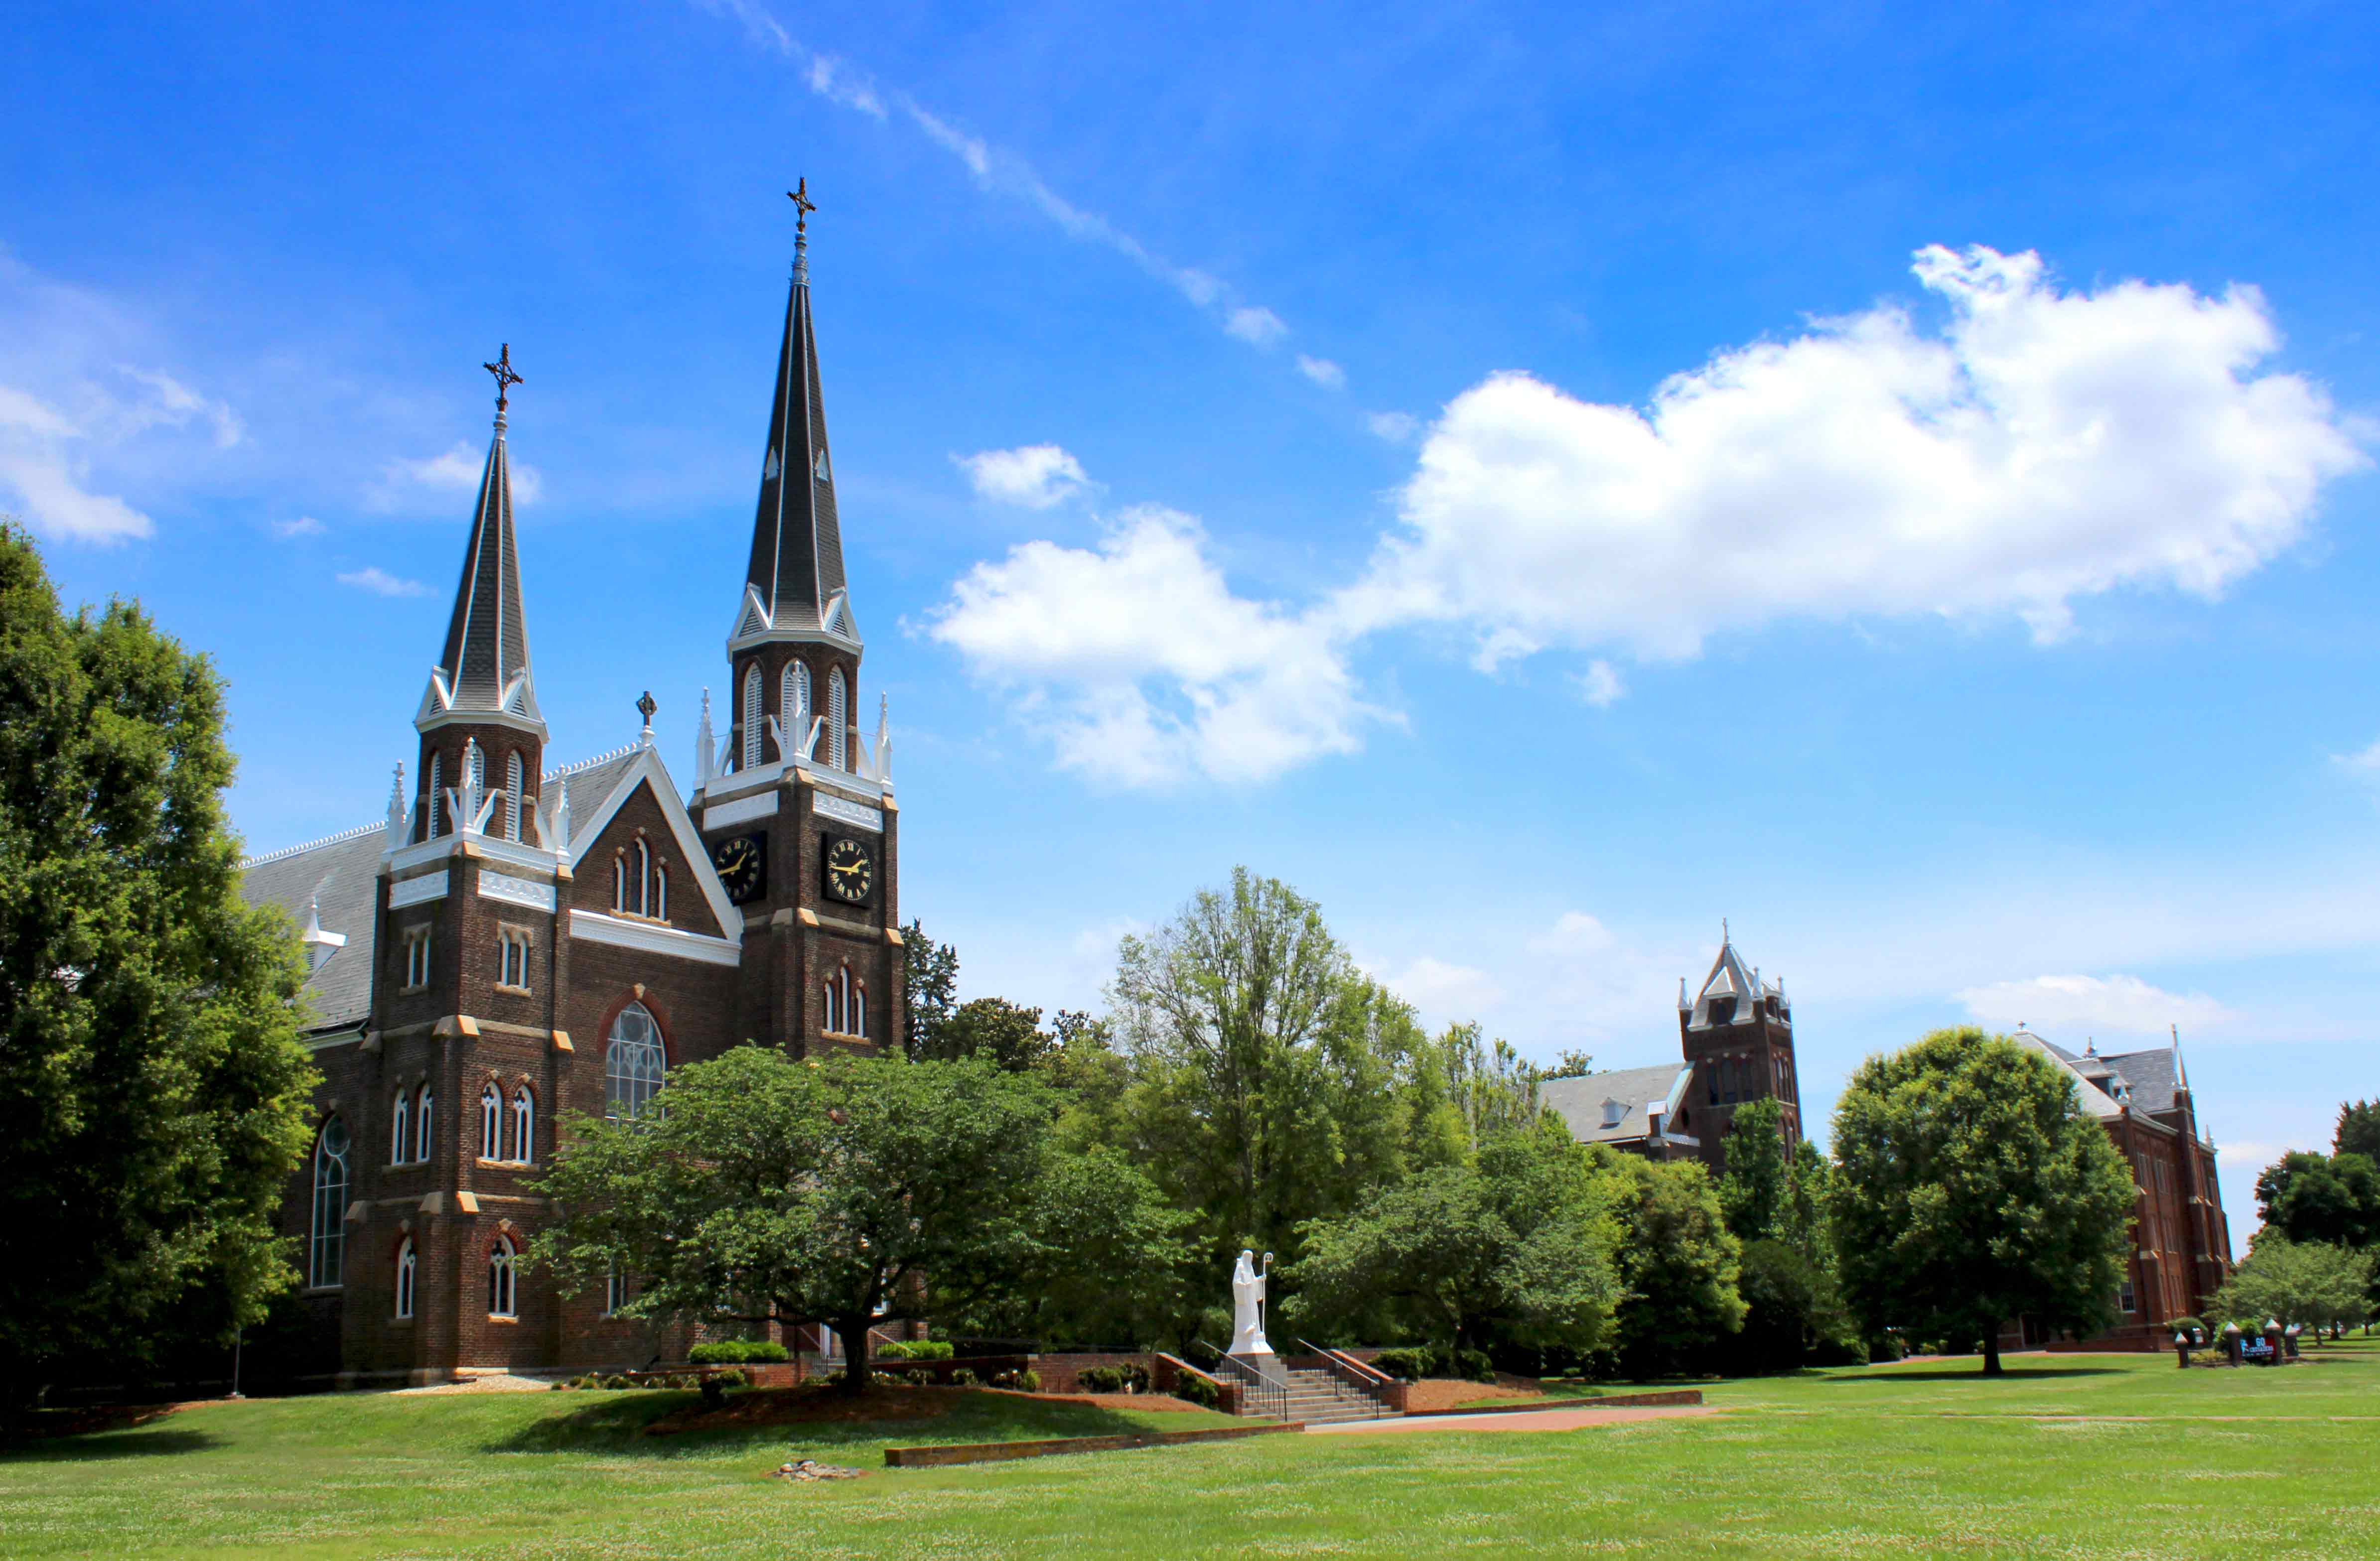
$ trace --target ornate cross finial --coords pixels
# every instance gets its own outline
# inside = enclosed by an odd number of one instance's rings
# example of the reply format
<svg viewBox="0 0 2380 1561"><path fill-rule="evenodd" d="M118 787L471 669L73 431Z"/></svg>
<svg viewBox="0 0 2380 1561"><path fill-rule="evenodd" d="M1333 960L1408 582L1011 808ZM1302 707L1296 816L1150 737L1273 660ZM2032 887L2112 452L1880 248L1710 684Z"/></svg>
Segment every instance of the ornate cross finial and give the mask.
<svg viewBox="0 0 2380 1561"><path fill-rule="evenodd" d="M788 199L795 205L797 212L797 236L805 235L807 216L817 209L807 194L807 183L806 176L799 180L795 190L788 193Z"/></svg>
<svg viewBox="0 0 2380 1561"><path fill-rule="evenodd" d="M649 690L643 693L636 705L643 721L643 733L648 739L651 733L651 719L659 707Z"/></svg>
<svg viewBox="0 0 2380 1561"><path fill-rule="evenodd" d="M482 365L495 379L498 392L497 408L500 414L506 408L508 388L524 381L509 363L509 344L504 344L498 360Z"/></svg>

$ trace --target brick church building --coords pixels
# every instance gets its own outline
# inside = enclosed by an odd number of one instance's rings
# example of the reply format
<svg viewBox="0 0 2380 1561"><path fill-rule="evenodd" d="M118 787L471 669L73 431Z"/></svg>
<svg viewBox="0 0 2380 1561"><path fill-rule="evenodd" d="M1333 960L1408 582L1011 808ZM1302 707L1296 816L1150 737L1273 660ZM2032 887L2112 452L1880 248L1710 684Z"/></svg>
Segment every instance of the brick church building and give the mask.
<svg viewBox="0 0 2380 1561"><path fill-rule="evenodd" d="M1539 1091L1542 1104L1559 1113L1577 1139L1658 1159L1699 1159L1716 1175L1724 1170L1724 1142L1739 1105L1773 1097L1780 1104L1789 1154L1803 1135L1791 1008L1781 983L1767 981L1743 961L1724 931L1721 949L1699 990L1691 996L1682 977L1678 1006L1681 1059L1678 1062L1547 1081Z"/></svg>
<svg viewBox="0 0 2380 1561"><path fill-rule="evenodd" d="M313 1057L322 1074L315 1144L286 1198L285 1228L298 1233L311 1341L285 1369L349 1380L443 1380L458 1370L641 1363L657 1341L612 1313L626 1292L565 1293L519 1261L546 1212L528 1183L553 1153L558 1111L628 1116L645 1108L667 1070L749 1040L804 1055L897 1046L904 1026L896 809L881 712L871 741L859 727L862 637L847 586L811 316L804 214L782 339L748 558L740 581L719 561L731 700L722 736L704 696L692 797L682 798L652 745L650 696L638 740L594 758L550 768L528 625L530 582L516 540L506 442L509 352L498 361L496 417L449 623L413 721L418 739L410 780L400 765L384 822L246 863L248 898L283 906L304 929Z"/></svg>
<svg viewBox="0 0 2380 1561"><path fill-rule="evenodd" d="M2165 1349L2171 1337L2167 1321L2203 1313L2230 1271L2230 1242L2216 1174L2216 1147L2201 1125L2178 1045L2108 1056L2068 1051L2020 1026L2013 1038L2041 1053L2072 1079L2082 1108L2101 1125L2133 1172L2139 1195L2110 1330L2087 1342L2056 1338L2031 1318L2015 1318L2001 1332L2002 1349ZM1781 1106L1789 1154L1803 1134L1790 1005L1781 982L1766 981L1723 935L1722 947L1702 986L1692 997L1682 980L1678 1008L1680 1061L1545 1082L1539 1095L1580 1140L1658 1159L1699 1159L1716 1176L1724 1171L1724 1144L1738 1106L1773 1096Z"/></svg>

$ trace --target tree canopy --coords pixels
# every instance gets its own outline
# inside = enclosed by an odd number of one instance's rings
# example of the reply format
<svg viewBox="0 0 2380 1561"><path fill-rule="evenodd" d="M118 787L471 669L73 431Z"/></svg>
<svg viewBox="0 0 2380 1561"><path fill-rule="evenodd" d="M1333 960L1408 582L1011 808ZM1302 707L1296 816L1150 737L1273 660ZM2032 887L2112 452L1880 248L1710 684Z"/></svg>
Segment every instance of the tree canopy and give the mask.
<svg viewBox="0 0 2380 1561"><path fill-rule="evenodd" d="M2342 1104L2335 1131L2334 1153L2340 1155L2356 1154L2380 1164L2380 1101L2359 1101Z"/></svg>
<svg viewBox="0 0 2380 1561"><path fill-rule="evenodd" d="M625 1122L569 1115L565 1143L538 1186L563 1212L532 1250L568 1280L591 1288L614 1271L632 1277L625 1315L639 1318L832 1325L847 1349L846 1386L856 1392L868 1379L867 1329L880 1319L957 1313L1057 1282L1096 1259L1126 1289L1176 1257L1164 1225L1131 1176L1053 1165L1052 1101L1040 1084L978 1059L941 1063L883 1057L797 1062L771 1048L743 1047L671 1072L664 1110ZM1067 1188L1095 1193L1088 1204L1061 1206L1056 1197Z"/></svg>
<svg viewBox="0 0 2380 1561"><path fill-rule="evenodd" d="M2369 1289L2374 1281L2374 1254L2319 1241L2299 1242L2269 1228L2257 1236L2247 1256L2222 1287L2208 1310L2211 1323L2236 1322L2245 1330L2254 1332L2265 1319L2314 1327L2359 1323L2374 1314Z"/></svg>
<svg viewBox="0 0 2380 1561"><path fill-rule="evenodd" d="M1621 1372L1639 1381L1671 1374L1704 1360L1717 1344L1741 1328L1746 1313L1740 1288L1742 1244L1727 1227L1718 1192L1705 1167L1697 1161L1660 1162L1611 1155L1609 1161L1621 1172L1621 1277L1627 1292L1617 1320L1617 1359Z"/></svg>
<svg viewBox="0 0 2380 1561"><path fill-rule="evenodd" d="M2043 1056L2004 1037L1964 1027L1934 1032L1900 1052L1870 1059L1857 1071L1839 1103L1832 1137L1838 1166L1829 1209L1846 1298L1873 1333L1892 1326L1983 1344L1986 1373L2000 1372L1997 1340L2001 1324L2023 1314L2086 1337L2107 1325L2138 1192L2122 1159L2096 1122L2083 1112L2071 1081Z"/></svg>
<svg viewBox="0 0 2380 1561"><path fill-rule="evenodd" d="M1609 1179L1559 1125L1504 1130L1483 1146L1475 1161L1432 1167L1378 1192L1351 1216L1308 1222L1303 1232L1305 1255L1286 1277L1297 1287L1298 1317L1343 1325L1384 1321L1455 1348L1479 1348L1497 1340L1591 1350L1606 1344L1621 1293L1615 1254L1621 1233Z"/></svg>
<svg viewBox="0 0 2380 1561"><path fill-rule="evenodd" d="M2290 1152L2260 1173L2254 1187L2265 1224L2296 1242L2333 1243L2359 1247L2380 1245L2380 1173L2366 1156L2350 1152L2326 1156L2312 1152Z"/></svg>
<svg viewBox="0 0 2380 1561"><path fill-rule="evenodd" d="M270 1298L295 1281L275 1224L287 1176L306 1147L312 1069L298 1040L303 964L285 916L246 907L237 891L237 847L224 820L221 793L232 778L220 683L206 659L187 653L131 603L65 616L30 538L0 525L0 1353L30 1365L9 1373L17 1388L67 1352L140 1353L164 1331L203 1315L229 1327L258 1319Z"/></svg>

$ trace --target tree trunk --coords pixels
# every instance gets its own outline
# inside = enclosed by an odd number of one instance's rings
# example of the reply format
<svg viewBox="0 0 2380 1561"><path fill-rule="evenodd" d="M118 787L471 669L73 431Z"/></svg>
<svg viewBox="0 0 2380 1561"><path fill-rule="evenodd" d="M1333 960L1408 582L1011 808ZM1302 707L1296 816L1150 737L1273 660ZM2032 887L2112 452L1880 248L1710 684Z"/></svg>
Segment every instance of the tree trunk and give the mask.
<svg viewBox="0 0 2380 1561"><path fill-rule="evenodd" d="M839 1384L839 1391L845 1396L856 1397L865 1390L870 1376L869 1317L866 1313L839 1321L835 1327L844 1345L846 1361L845 1368Z"/></svg>
<svg viewBox="0 0 2380 1561"><path fill-rule="evenodd" d="M1995 1325L1984 1335L1984 1375L1994 1376L2004 1374L1998 1346L1998 1329Z"/></svg>

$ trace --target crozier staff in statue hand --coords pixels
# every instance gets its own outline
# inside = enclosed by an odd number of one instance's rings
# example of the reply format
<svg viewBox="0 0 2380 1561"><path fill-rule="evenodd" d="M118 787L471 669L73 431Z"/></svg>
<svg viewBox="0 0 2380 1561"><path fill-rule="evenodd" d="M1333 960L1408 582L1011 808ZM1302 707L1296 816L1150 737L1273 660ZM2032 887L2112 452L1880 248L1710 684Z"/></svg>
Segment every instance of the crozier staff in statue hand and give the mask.
<svg viewBox="0 0 2380 1561"><path fill-rule="evenodd" d="M1235 1332L1228 1353L1238 1355L1272 1353L1264 1333L1262 1312L1269 1281L1269 1261L1266 1274L1257 1273L1252 1251L1244 1249L1236 1263L1232 1282Z"/></svg>

